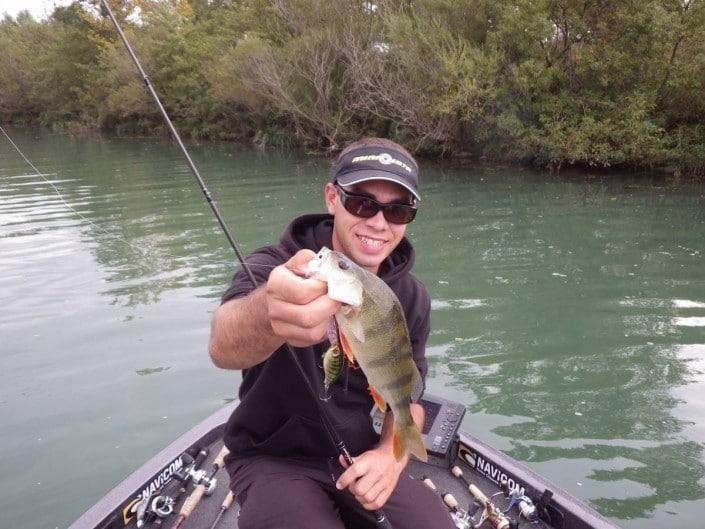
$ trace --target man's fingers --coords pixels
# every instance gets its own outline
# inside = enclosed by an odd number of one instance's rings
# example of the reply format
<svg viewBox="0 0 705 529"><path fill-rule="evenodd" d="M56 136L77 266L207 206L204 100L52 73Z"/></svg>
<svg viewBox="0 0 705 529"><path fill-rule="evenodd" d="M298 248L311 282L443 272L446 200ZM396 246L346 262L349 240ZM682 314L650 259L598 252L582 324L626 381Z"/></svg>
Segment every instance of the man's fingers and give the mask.
<svg viewBox="0 0 705 529"><path fill-rule="evenodd" d="M275 334L297 347L306 346L323 341L327 335L330 317L338 310L340 304L325 296L321 296L307 305L297 305L278 300L274 300L269 306L269 314L271 327Z"/></svg>
<svg viewBox="0 0 705 529"><path fill-rule="evenodd" d="M273 301L269 307L269 313L271 321L279 321L307 329L321 326L325 330L329 319L340 307L340 303L333 300L326 296L320 296L304 306L279 300Z"/></svg>
<svg viewBox="0 0 705 529"><path fill-rule="evenodd" d="M336 487L340 490L347 488L350 484L354 482L361 476L365 474L365 470L361 464L357 462L345 470L336 483Z"/></svg>
<svg viewBox="0 0 705 529"><path fill-rule="evenodd" d="M394 488L393 480L388 479L384 472L380 473L374 462L376 460L363 454L351 466L347 465L343 457L339 456L340 464L346 469L338 479L335 486L340 490L347 488L365 510L375 510L380 508L386 503Z"/></svg>
<svg viewBox="0 0 705 529"><path fill-rule="evenodd" d="M303 328L285 323L279 322L272 322L271 324L275 335L283 339L294 347L307 347L323 341L327 333L326 325L309 329Z"/></svg>
<svg viewBox="0 0 705 529"><path fill-rule="evenodd" d="M313 279L309 279L297 274L296 269L304 267L315 255L311 250L301 250L286 263L275 268L270 274L266 288L266 295L270 324L275 335L297 347L302 347L321 342L326 336L330 317L338 311L341 304L327 296L327 283Z"/></svg>
<svg viewBox="0 0 705 529"><path fill-rule="evenodd" d="M267 283L267 294L274 298L301 305L306 304L317 298L327 294L327 284L323 282L313 279L306 279L295 274L289 269L285 265L281 265L273 270Z"/></svg>
<svg viewBox="0 0 705 529"><path fill-rule="evenodd" d="M384 487L384 481L382 476L372 470L358 479L349 487L351 492L357 497L361 498L363 503L368 503L374 500L379 494Z"/></svg>
<svg viewBox="0 0 705 529"><path fill-rule="evenodd" d="M356 495L356 498L366 510L375 510L381 508L386 502L390 494L387 490L383 481L379 481L368 491L364 494L360 495Z"/></svg>

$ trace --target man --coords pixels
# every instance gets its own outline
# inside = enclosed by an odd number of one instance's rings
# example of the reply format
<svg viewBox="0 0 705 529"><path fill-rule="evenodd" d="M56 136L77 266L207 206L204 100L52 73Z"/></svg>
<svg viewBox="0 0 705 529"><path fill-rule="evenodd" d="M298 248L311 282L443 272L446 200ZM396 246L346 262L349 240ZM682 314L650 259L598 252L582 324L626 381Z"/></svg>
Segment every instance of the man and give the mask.
<svg viewBox="0 0 705 529"><path fill-rule="evenodd" d="M299 349L295 350L309 378L318 388L322 385L320 357L330 344L326 339L329 320L341 305L327 296L327 284L304 276L305 267L323 245L341 252L372 273L378 274L394 290L404 309L415 361L423 378L426 374L425 345L429 332L430 299L424 286L409 273L414 261L414 249L404 236L407 224L415 217L418 194L418 165L404 148L389 140L370 138L350 144L339 156L333 180L324 187L327 215L305 215L291 222L279 244L258 249L246 259L261 286L254 290L243 271L237 272L212 320L210 351L213 362L220 368L244 370L239 393L241 401L227 423L224 440L231 452L227 460L232 489L240 506L239 526L244 529L275 528L338 529L376 526L370 511L382 508L395 529L454 527L438 496L403 472L408 456L397 462L392 454L392 414L387 413L380 437L374 432L369 414L373 405L363 372L346 365L340 377L329 389L330 397L325 404L335 426L355 459L349 469L330 441L309 391L286 350L285 341ZM419 427L423 422L423 408L414 402L410 409Z"/></svg>

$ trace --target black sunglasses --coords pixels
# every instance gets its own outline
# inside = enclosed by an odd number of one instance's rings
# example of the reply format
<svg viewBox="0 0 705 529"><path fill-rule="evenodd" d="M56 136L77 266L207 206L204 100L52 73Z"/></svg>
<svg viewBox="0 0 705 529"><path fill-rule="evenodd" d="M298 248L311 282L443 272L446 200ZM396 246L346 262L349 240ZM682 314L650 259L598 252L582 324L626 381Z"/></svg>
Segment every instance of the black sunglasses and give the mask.
<svg viewBox="0 0 705 529"><path fill-rule="evenodd" d="M407 224L414 220L417 212L417 207L413 205L397 203L381 203L366 195L351 193L344 190L343 188L336 184L335 186L339 193L341 201L346 211L355 216L363 218L370 218L374 216L381 210L385 219L390 223L399 224Z"/></svg>

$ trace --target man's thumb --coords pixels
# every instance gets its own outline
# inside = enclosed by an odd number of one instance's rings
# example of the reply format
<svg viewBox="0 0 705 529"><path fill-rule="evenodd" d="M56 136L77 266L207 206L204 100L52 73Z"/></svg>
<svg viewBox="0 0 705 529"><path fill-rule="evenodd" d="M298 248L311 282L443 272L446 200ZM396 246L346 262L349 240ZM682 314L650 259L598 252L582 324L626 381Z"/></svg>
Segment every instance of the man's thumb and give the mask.
<svg viewBox="0 0 705 529"><path fill-rule="evenodd" d="M308 249L301 249L285 263L285 266L294 273L302 277L306 275L307 264L313 259L314 259L316 254L312 251Z"/></svg>

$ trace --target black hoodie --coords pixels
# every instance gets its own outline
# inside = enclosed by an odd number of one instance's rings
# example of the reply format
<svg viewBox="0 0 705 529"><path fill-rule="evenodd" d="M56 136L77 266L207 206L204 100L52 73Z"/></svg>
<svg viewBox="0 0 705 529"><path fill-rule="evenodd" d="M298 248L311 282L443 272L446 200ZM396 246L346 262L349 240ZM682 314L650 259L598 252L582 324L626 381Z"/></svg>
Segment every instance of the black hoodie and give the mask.
<svg viewBox="0 0 705 529"><path fill-rule="evenodd" d="M265 361L242 372L243 378L239 391L240 403L231 416L225 428L225 443L234 458L261 454L298 457L332 457L338 454L325 431L315 403L285 346L281 346ZM427 371L425 345L429 332L430 299L424 285L410 273L414 260L414 249L405 237L380 267L379 275L397 295L404 310L412 344L414 359L424 379ZM366 378L360 369L344 367L345 371L330 388L331 397L325 404L334 425L354 456L374 447L380 437L373 431L370 413L374 403L368 392ZM260 285L266 282L273 266L277 266L287 261L300 249L309 249L317 253L323 246L332 247L333 218L329 215L316 214L299 217L290 224L282 236L280 243L255 250L246 260ZM321 357L330 344L326 341L311 347L295 349L307 375L317 390L322 387ZM234 276L230 287L223 296L222 302L249 294L254 289L244 272L240 269Z"/></svg>

